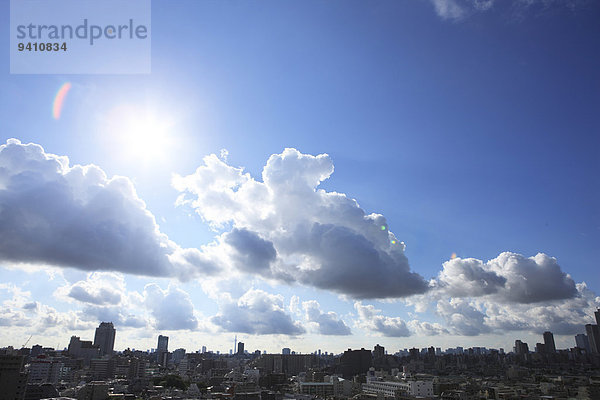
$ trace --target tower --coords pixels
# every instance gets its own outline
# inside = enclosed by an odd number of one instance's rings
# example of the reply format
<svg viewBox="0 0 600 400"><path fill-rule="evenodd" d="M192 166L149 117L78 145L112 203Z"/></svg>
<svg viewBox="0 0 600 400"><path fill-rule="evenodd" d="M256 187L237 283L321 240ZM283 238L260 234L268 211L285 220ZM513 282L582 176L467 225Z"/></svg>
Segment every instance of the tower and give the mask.
<svg viewBox="0 0 600 400"><path fill-rule="evenodd" d="M555 343L554 338L552 333L548 331L547 331L543 333L544 343L544 349L546 353L555 353L556 351Z"/></svg>
<svg viewBox="0 0 600 400"><path fill-rule="evenodd" d="M243 355L244 353L244 343L242 342L238 342L237 345L237 354L239 355Z"/></svg>
<svg viewBox="0 0 600 400"><path fill-rule="evenodd" d="M161 365L166 367L168 355L168 343L169 337L160 335L158 336L157 351L157 362Z"/></svg>
<svg viewBox="0 0 600 400"><path fill-rule="evenodd" d="M101 356L113 354L116 331L114 327L112 322L101 322L98 328L96 328L94 340L93 344L99 347Z"/></svg>

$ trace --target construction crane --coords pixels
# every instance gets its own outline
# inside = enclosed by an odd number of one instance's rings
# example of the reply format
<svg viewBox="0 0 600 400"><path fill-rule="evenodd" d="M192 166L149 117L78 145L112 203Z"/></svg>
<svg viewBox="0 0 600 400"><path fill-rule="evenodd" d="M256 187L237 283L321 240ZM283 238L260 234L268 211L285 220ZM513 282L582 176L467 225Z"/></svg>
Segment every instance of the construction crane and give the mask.
<svg viewBox="0 0 600 400"><path fill-rule="evenodd" d="M26 348L25 347L29 342L31 339L33 335L31 335L27 340L25 343L25 344L22 345L22 348Z"/></svg>

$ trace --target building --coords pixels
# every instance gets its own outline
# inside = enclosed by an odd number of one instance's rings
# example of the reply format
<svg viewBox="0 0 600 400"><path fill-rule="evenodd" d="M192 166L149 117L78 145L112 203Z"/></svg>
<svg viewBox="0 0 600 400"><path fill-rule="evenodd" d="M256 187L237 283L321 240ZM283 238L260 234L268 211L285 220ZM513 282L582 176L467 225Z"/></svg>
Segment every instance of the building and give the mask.
<svg viewBox="0 0 600 400"><path fill-rule="evenodd" d="M380 395L384 397L398 398L403 396L424 397L429 398L433 397L433 382L431 381L414 380L390 381L376 381L374 380L362 385L362 391L366 394Z"/></svg>
<svg viewBox="0 0 600 400"><path fill-rule="evenodd" d="M98 328L96 328L94 340L94 345L99 347L101 356L108 355L112 355L114 350L114 344L116 332L112 322L101 322Z"/></svg>
<svg viewBox="0 0 600 400"><path fill-rule="evenodd" d="M291 353L291 349L289 348L283 348L282 351L282 355L290 355Z"/></svg>
<svg viewBox="0 0 600 400"><path fill-rule="evenodd" d="M0 355L0 400L10 400L21 399L25 396L27 375L23 369L24 356Z"/></svg>
<svg viewBox="0 0 600 400"><path fill-rule="evenodd" d="M298 392L302 394L310 395L324 398L330 396L334 396L334 383L330 382L298 382Z"/></svg>
<svg viewBox="0 0 600 400"><path fill-rule="evenodd" d="M356 375L366 373L372 365L372 360L371 351L363 349L357 350L353 350L349 349L343 353L343 354L340 358L340 372L344 378L350 378Z"/></svg>
<svg viewBox="0 0 600 400"><path fill-rule="evenodd" d="M382 358L384 357L385 353L385 348L383 347L378 344L374 347L373 354L373 358L377 359Z"/></svg>
<svg viewBox="0 0 600 400"><path fill-rule="evenodd" d="M68 348L68 354L76 358L82 358L85 366L89 365L91 359L99 357L100 351L98 346L93 345L91 341L81 341L79 337L75 336L72 336Z"/></svg>
<svg viewBox="0 0 600 400"><path fill-rule="evenodd" d="M41 355L31 361L28 368L28 384L42 384L44 383L57 384L60 377L60 373L64 366L62 362L49 358L43 355Z"/></svg>
<svg viewBox="0 0 600 400"><path fill-rule="evenodd" d="M585 326L588 339L590 347L591 353L597 354L600 353L600 330L598 325L587 324Z"/></svg>
<svg viewBox="0 0 600 400"><path fill-rule="evenodd" d="M156 349L157 355L157 362L162 366L166 366L168 361L168 343L169 337L167 336L159 335L158 337L157 350Z"/></svg>
<svg viewBox="0 0 600 400"><path fill-rule="evenodd" d="M235 354L242 355L244 354L244 343L242 342L238 342L237 345L237 353Z"/></svg>
<svg viewBox="0 0 600 400"><path fill-rule="evenodd" d="M587 354L590 354L591 350L589 341L587 335L583 334L579 334L575 336L576 347L585 350Z"/></svg>
<svg viewBox="0 0 600 400"><path fill-rule="evenodd" d="M595 315L596 325L599 325L600 327L600 308L598 308L597 311L594 312Z"/></svg>
<svg viewBox="0 0 600 400"><path fill-rule="evenodd" d="M520 355L526 355L529 353L529 349L527 343L525 343L520 340L516 340L514 350L515 354Z"/></svg>
<svg viewBox="0 0 600 400"><path fill-rule="evenodd" d="M543 333L544 343L544 349L546 353L555 353L556 351L555 343L554 338L552 333L548 331L547 331Z"/></svg>
<svg viewBox="0 0 600 400"><path fill-rule="evenodd" d="M208 352L207 351L207 347L206 346L202 346L201 352L204 353Z"/></svg>

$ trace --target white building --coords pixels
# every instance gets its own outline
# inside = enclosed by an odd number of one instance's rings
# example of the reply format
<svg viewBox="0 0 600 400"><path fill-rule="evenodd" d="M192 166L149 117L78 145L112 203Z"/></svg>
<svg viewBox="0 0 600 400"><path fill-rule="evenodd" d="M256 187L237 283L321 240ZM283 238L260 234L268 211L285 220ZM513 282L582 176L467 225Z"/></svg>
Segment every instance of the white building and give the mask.
<svg viewBox="0 0 600 400"><path fill-rule="evenodd" d="M395 398L405 395L424 397L433 397L433 382L431 381L410 380L394 381L374 381L374 380L362 385L362 389L364 393L377 395L381 393L384 397Z"/></svg>

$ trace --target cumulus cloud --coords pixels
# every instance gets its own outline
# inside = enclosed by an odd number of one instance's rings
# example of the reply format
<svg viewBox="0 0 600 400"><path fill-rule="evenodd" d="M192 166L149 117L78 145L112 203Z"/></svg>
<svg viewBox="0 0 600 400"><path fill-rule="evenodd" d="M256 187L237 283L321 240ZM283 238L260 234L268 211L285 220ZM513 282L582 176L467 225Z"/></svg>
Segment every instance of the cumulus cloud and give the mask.
<svg viewBox="0 0 600 400"><path fill-rule="evenodd" d="M487 262L471 258L465 259L458 258L445 262L437 280L438 288L451 297L476 297L489 295L498 301L513 303L533 303L545 301L566 299L574 297L578 294L575 283L571 277L562 270L556 259L541 253L533 257L526 257L517 253L505 252Z"/></svg>
<svg viewBox="0 0 600 400"><path fill-rule="evenodd" d="M9 139L6 144L0 145L0 260L24 263L40 263L71 267L87 270L119 271L128 273L153 276L178 276L185 278L198 273L210 274L219 270L214 262L208 259L206 253L196 249L181 249L160 232L153 216L136 193L132 182L124 177L108 178L101 169L93 165L70 165L67 157L46 153L41 146L34 144L23 144L15 139ZM74 295L83 294L85 290L74 288Z"/></svg>
<svg viewBox="0 0 600 400"><path fill-rule="evenodd" d="M470 302L464 299L453 299L448 301L442 300L438 301L437 306L437 313L443 317L447 326L451 328L455 334L470 336L475 336L482 333L486 333L490 331L489 327L484 322L485 314L472 305Z"/></svg>
<svg viewBox="0 0 600 400"><path fill-rule="evenodd" d="M390 317L381 315L381 310L377 309L372 305L364 305L360 302L355 302L354 305L359 317L358 325L363 328L389 337L407 337L411 335L411 333L405 321L398 317Z"/></svg>
<svg viewBox="0 0 600 400"><path fill-rule="evenodd" d="M306 321L316 326L318 333L325 335L351 335L351 329L339 318L335 312L323 312L318 302L314 300L310 300L302 303L302 306L305 312L305 317Z"/></svg>
<svg viewBox="0 0 600 400"><path fill-rule="evenodd" d="M194 313L194 307L192 302L188 293L172 285L168 286L167 290L162 290L157 284L149 284L145 286L143 294L144 303L150 311L153 318L153 324L156 329L163 330L195 330L198 326L198 320Z"/></svg>
<svg viewBox="0 0 600 400"><path fill-rule="evenodd" d="M57 327L63 330L76 330L91 329L93 324L83 319L81 315L75 311L61 312L50 306L32 300L30 292L24 291L18 286L10 284L0 284L0 291L6 291L10 294L9 298L3 301L0 305L0 326L21 327L27 327L29 332L38 334L47 333L49 329Z"/></svg>
<svg viewBox="0 0 600 400"><path fill-rule="evenodd" d="M72 299L84 303L101 306L112 305L119 305L125 292L125 285L123 276L121 274L105 272L95 272L89 273L86 280L77 281L73 284L68 284L57 289L55 295L60 298L67 300Z"/></svg>
<svg viewBox="0 0 600 400"><path fill-rule="evenodd" d="M368 214L352 199L343 194L317 189L318 185L333 173L333 163L327 154L315 156L303 154L296 150L287 148L280 154L271 155L262 172L262 182L256 180L239 168L232 167L215 155L204 157L204 163L193 174L186 176L174 175L173 186L181 193L176 204L190 206L207 222L216 229L232 225L232 230L223 235L223 243L233 248L232 263L238 270L258 274L265 278L274 278L287 283L297 282L357 298L377 298L402 297L427 291L427 284L421 276L411 271L402 243L389 230L385 218L378 214Z"/></svg>
<svg viewBox="0 0 600 400"><path fill-rule="evenodd" d="M485 324L493 329L502 331L513 330L525 330L539 334L549 330L556 334L573 335L581 332L583 325L593 322L593 314L600 305L600 298L587 288L585 283L576 284L577 295L565 300L528 304L501 303L490 301L482 302L486 311Z"/></svg>
<svg viewBox="0 0 600 400"><path fill-rule="evenodd" d="M285 312L283 298L283 296L270 294L264 291L256 289L250 289L237 300L231 299L221 298L219 314L211 318L211 322L222 330L229 332L236 332L252 334L270 334L299 335L305 333L305 329L297 322L292 320L291 316Z"/></svg>

